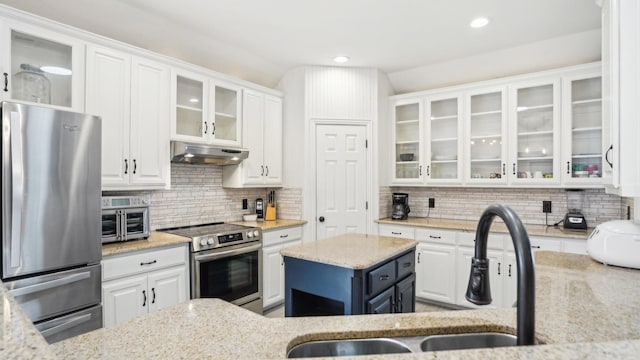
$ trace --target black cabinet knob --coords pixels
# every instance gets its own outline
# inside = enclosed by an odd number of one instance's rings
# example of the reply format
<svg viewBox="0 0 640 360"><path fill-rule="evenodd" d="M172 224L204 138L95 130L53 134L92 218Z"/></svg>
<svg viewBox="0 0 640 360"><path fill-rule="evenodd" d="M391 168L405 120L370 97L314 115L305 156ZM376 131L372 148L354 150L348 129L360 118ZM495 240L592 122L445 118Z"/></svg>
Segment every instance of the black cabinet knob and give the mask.
<svg viewBox="0 0 640 360"><path fill-rule="evenodd" d="M326 219L322 216L320 216L318 220L321 222L324 222L325 220Z"/></svg>

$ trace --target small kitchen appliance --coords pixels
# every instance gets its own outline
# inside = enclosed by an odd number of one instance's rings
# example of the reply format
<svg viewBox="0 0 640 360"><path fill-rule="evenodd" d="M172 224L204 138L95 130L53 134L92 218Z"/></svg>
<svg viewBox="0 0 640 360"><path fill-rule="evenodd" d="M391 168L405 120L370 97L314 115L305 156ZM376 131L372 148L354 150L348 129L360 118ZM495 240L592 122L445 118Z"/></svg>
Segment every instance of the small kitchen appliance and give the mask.
<svg viewBox="0 0 640 360"><path fill-rule="evenodd" d="M584 190L578 189L567 189L567 202L568 212L565 216L563 224L563 227L567 229L576 229L587 230L587 225L586 220L584 216L581 211L583 207L584 195Z"/></svg>
<svg viewBox="0 0 640 360"><path fill-rule="evenodd" d="M260 221L264 220L264 202L262 198L259 198L255 200L255 209L257 216L257 220Z"/></svg>
<svg viewBox="0 0 640 360"><path fill-rule="evenodd" d="M134 240L147 238L150 234L149 215L150 199L150 195L138 195L136 196L108 196L102 197L102 244L114 242Z"/></svg>
<svg viewBox="0 0 640 360"><path fill-rule="evenodd" d="M262 289L262 228L222 223L213 223L160 230L191 239L190 265L191 269L191 298L218 298L232 303L259 314L263 312Z"/></svg>
<svg viewBox="0 0 640 360"><path fill-rule="evenodd" d="M594 259L605 264L613 265L637 269L640 269L640 257L637 256L640 252L640 223L630 220L615 220L599 224L589 236L587 242L587 250L590 256Z"/></svg>
<svg viewBox="0 0 640 360"><path fill-rule="evenodd" d="M392 220L407 220L410 210L408 199L408 193L392 193Z"/></svg>

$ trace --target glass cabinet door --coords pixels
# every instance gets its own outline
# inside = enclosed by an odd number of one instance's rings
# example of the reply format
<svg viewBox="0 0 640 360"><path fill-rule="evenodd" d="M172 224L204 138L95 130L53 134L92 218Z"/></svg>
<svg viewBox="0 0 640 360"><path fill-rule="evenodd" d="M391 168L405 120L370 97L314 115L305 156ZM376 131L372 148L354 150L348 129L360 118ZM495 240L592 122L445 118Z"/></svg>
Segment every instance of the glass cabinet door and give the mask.
<svg viewBox="0 0 640 360"><path fill-rule="evenodd" d="M205 120L205 104L204 99L206 99L205 86L205 80L194 76L184 76L176 73L175 78L175 108L172 138L176 139L187 140L206 141L210 132L213 131L213 126Z"/></svg>
<svg viewBox="0 0 640 360"><path fill-rule="evenodd" d="M5 91L11 99L19 101L50 105L68 108L79 111L83 111L83 101L82 84L84 80L83 53L82 45L79 41L39 28L10 23L7 28L9 61L4 81L6 82Z"/></svg>
<svg viewBox="0 0 640 360"><path fill-rule="evenodd" d="M467 176L469 182L498 183L506 183L506 164L505 157L507 141L505 132L506 128L506 93L503 87L495 90L487 90L469 94L467 99L469 140L468 147L469 156Z"/></svg>
<svg viewBox="0 0 640 360"><path fill-rule="evenodd" d="M395 160L395 175L394 177L397 182L415 182L421 179L421 136L422 128L421 124L422 114L421 103L418 101L402 104L396 104L394 111L395 152L394 156Z"/></svg>
<svg viewBox="0 0 640 360"><path fill-rule="evenodd" d="M511 174L516 182L520 181L544 183L549 182L560 182L555 171L554 157L557 151L557 135L558 131L557 126L558 113L557 88L555 80L537 85L514 87L511 95L515 98L511 106L516 106L510 110L516 114L510 118L515 132L512 154L516 160L512 162Z"/></svg>
<svg viewBox="0 0 640 360"><path fill-rule="evenodd" d="M429 127L428 131L429 161L426 171L427 178L431 180L441 180L445 182L454 182L460 180L461 174L459 163L461 157L460 150L460 137L461 101L457 96L452 98L432 98L427 100L428 108L428 121Z"/></svg>
<svg viewBox="0 0 640 360"><path fill-rule="evenodd" d="M212 84L212 91L214 99L213 110L214 114L212 134L214 138L217 142L230 143L238 146L240 142L239 125L240 104L239 97L240 89L225 85L216 84Z"/></svg>
<svg viewBox="0 0 640 360"><path fill-rule="evenodd" d="M569 127L564 127L568 138L563 140L570 141L570 147L565 147L569 155L566 159L564 172L565 180L572 182L599 182L602 176L602 109L601 76L596 76L581 78L565 79L565 90L570 92L567 97L569 102L565 107L565 113Z"/></svg>

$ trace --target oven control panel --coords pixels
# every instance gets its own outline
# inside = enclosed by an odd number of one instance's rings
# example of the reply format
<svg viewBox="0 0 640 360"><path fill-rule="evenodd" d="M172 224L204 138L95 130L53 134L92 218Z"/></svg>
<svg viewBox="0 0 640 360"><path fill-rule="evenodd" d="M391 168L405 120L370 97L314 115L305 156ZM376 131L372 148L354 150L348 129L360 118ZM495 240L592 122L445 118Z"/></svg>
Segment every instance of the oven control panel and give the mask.
<svg viewBox="0 0 640 360"><path fill-rule="evenodd" d="M249 229L235 232L197 236L193 238L193 251L201 251L245 243L260 241L262 240L262 233L260 228L250 228Z"/></svg>

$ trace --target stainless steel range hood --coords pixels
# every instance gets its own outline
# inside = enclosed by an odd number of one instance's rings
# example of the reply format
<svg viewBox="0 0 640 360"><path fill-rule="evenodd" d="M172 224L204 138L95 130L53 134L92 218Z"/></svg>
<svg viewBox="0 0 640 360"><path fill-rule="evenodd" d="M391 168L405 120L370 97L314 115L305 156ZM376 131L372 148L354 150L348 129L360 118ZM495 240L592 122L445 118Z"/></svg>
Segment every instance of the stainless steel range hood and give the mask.
<svg viewBox="0 0 640 360"><path fill-rule="evenodd" d="M229 147L225 147L213 145L195 144L176 141L171 141L171 162L180 163L219 165L234 165L239 163L248 157L249 153L248 149Z"/></svg>

